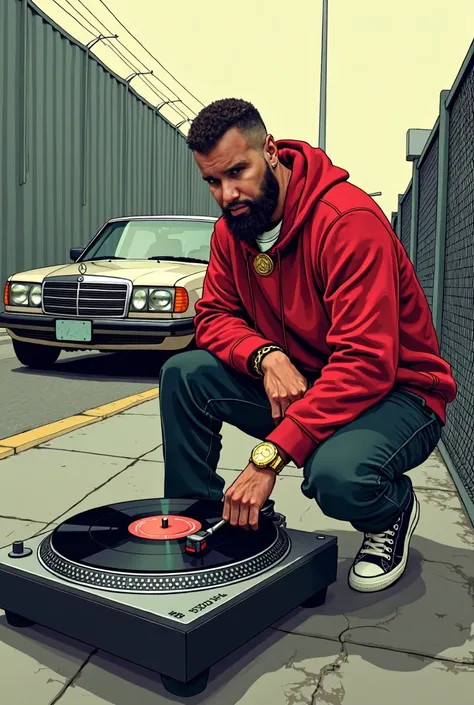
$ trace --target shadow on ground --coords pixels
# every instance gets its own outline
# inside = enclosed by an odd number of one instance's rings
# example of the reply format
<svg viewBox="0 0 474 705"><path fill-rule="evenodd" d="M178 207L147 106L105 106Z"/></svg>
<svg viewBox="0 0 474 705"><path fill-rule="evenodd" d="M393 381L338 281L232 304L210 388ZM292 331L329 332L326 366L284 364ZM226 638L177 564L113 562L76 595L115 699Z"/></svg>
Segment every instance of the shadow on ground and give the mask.
<svg viewBox="0 0 474 705"><path fill-rule="evenodd" d="M79 357L61 357L51 370L36 370L20 365L11 370L14 374L38 377L51 377L67 379L77 379L101 381L145 382L156 383L162 366L171 355L155 352L133 353L93 353Z"/></svg>
<svg viewBox="0 0 474 705"><path fill-rule="evenodd" d="M474 601L473 551L456 548L415 536L407 570L402 580L387 590L372 594L358 594L347 586L347 573L361 538L352 531L332 531L338 537L340 548L339 576L337 583L330 587L326 604L314 610L295 609L263 633L212 667L208 687L201 695L186 699L187 703L220 703L223 689L232 688L232 702L237 702L260 678L283 669L293 668L316 688L318 684L317 670L326 668L322 662L314 672L293 664L313 660L346 662L353 649L368 647L357 651L358 658L380 669L402 673L423 671L436 658L438 668L454 674L474 665L471 630ZM90 659L73 685L114 705L129 705L136 693L132 687L143 689L142 705L154 702L153 697L161 696L163 702L183 702L165 691L157 674L88 647ZM0 619L0 642L28 655L42 666L57 672L57 651L65 655L77 653L78 643L41 627L16 630L8 626L3 615ZM436 561L424 556L436 556Z"/></svg>

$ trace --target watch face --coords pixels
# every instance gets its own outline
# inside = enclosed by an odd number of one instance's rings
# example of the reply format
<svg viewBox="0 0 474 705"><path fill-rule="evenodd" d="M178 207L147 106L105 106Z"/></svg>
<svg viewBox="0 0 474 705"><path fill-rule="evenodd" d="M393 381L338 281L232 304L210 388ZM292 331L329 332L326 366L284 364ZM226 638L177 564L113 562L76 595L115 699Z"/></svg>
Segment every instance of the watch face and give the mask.
<svg viewBox="0 0 474 705"><path fill-rule="evenodd" d="M276 449L272 445L265 443L263 443L255 447L253 454L253 458L257 464L266 464L272 461L276 457L277 453Z"/></svg>

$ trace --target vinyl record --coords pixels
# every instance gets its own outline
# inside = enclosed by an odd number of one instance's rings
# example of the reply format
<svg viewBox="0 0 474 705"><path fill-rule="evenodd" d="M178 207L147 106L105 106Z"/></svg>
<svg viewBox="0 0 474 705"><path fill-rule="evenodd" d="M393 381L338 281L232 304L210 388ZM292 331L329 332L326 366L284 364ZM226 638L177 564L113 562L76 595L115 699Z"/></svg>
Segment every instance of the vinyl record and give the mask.
<svg viewBox="0 0 474 705"><path fill-rule="evenodd" d="M206 569L234 564L260 554L273 545L279 532L270 518L260 515L258 531L225 525L208 539L208 549L202 556L193 556L184 551L186 536L200 529L207 529L222 519L223 503L218 501L183 499L179 500L147 499L104 506L83 512L65 521L51 534L51 546L54 552L69 562L101 570L134 573L172 573Z"/></svg>

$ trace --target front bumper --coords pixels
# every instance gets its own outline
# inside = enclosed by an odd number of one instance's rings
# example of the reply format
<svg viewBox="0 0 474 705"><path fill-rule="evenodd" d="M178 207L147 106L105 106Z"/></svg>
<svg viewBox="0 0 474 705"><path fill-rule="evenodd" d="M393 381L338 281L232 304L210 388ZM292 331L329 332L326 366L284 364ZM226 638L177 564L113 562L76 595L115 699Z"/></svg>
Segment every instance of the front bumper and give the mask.
<svg viewBox="0 0 474 705"><path fill-rule="evenodd" d="M67 349L75 348L80 349L133 348L157 346L163 343L167 339L175 337L193 336L195 331L194 318L144 320L140 319L90 319L92 324L92 341L85 343L57 340L55 322L59 317L44 315L16 313L5 311L0 313L0 327L4 327L11 332L15 338L46 344L60 345Z"/></svg>

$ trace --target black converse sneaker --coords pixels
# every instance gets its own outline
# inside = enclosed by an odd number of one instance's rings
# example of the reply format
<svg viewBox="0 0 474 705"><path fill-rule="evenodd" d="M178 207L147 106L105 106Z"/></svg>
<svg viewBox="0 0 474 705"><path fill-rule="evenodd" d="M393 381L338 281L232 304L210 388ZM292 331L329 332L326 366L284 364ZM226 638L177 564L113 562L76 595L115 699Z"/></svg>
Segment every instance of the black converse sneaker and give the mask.
<svg viewBox="0 0 474 705"><path fill-rule="evenodd" d="M398 580L404 572L407 564L410 540L418 522L420 511L419 504L412 489L407 505L390 528L380 533L365 533L362 546L349 572L348 580L351 588L361 592L372 592L382 590L390 586Z"/></svg>

